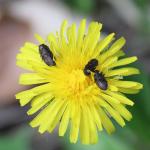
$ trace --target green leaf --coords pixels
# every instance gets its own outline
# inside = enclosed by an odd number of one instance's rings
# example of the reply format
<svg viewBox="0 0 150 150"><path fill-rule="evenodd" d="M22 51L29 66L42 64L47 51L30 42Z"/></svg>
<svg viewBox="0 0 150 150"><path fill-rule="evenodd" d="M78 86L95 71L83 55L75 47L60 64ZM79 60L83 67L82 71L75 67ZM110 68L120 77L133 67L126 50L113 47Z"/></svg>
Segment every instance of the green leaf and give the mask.
<svg viewBox="0 0 150 150"><path fill-rule="evenodd" d="M65 144L65 149L68 150L133 150L133 148L131 147L132 146L126 143L120 138L114 135L109 135L104 132L101 132L99 136L99 142L97 144L93 145L82 145L79 141L77 144L73 144L69 143L68 139L65 140L66 146Z"/></svg>

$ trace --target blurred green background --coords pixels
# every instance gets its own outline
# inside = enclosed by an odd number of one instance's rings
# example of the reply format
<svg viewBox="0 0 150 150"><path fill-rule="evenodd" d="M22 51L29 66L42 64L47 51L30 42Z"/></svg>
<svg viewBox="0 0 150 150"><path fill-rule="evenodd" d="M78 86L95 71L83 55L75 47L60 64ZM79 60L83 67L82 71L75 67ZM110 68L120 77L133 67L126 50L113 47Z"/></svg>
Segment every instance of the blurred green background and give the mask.
<svg viewBox="0 0 150 150"><path fill-rule="evenodd" d="M150 150L150 79L150 19L150 0L81 0L22 0L0 0L0 58L0 79L1 83L0 90L0 150L59 150L136 150ZM24 89L26 87L19 86L17 81L19 75L22 71L15 66L15 56L19 49L25 41L34 41L33 37L33 33L39 33L44 36L49 32L54 32L59 28L61 21L66 18L71 22L79 22L81 18L87 18L87 22L94 20L103 23L103 35L113 32L115 32L117 37L124 36L127 41L125 48L127 55L138 55L139 61L134 65L141 69L141 75L130 77L130 79L143 83L144 89L139 94L135 95L129 96L135 103L134 107L129 107L129 110L133 113L133 118L129 123L128 121L123 129L116 124L116 131L113 135L109 135L104 131L99 133L99 142L95 145L86 146L79 143L75 144L70 144L68 140L68 134L66 134L65 138L59 138L56 131L51 136L47 133L40 135L37 130L29 127L28 123L32 118L33 116L29 117L25 114L29 106L21 108L14 97L15 93Z"/></svg>

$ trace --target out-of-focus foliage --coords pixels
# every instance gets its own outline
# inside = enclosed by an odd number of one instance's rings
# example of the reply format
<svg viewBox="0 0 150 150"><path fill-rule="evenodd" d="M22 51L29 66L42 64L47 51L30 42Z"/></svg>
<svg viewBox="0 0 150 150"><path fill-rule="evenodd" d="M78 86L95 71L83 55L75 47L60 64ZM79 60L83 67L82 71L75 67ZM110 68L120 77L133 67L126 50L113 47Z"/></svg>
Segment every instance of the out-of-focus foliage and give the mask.
<svg viewBox="0 0 150 150"><path fill-rule="evenodd" d="M76 11L76 12L81 13L86 13L84 14L88 13L87 14L94 10L95 6L95 1L93 0L64 0L66 3L68 5Z"/></svg>
<svg viewBox="0 0 150 150"><path fill-rule="evenodd" d="M135 3L141 10L146 11L146 8L147 10L149 6L148 5L150 1L148 0L134 0Z"/></svg>
<svg viewBox="0 0 150 150"><path fill-rule="evenodd" d="M95 145L82 145L79 143L72 145L74 144L66 143L65 149L68 150L100 150L98 149L105 150L132 150L134 149L132 145L127 143L127 142L122 139L119 137L115 135L109 136L103 132L101 134L100 132L100 137L99 142Z"/></svg>
<svg viewBox="0 0 150 150"><path fill-rule="evenodd" d="M28 127L23 126L23 127L16 131L15 129L11 134L3 135L4 134L0 135L0 150L28 150L30 149L30 145L31 141L32 130Z"/></svg>
<svg viewBox="0 0 150 150"><path fill-rule="evenodd" d="M150 107L149 109L150 103L149 97L150 93L150 84L149 75L145 73L143 72L145 71L141 71L141 75L137 77L133 77L131 78L133 79L142 83L143 83L144 87L142 91L139 94L130 96L131 98L135 100L135 104L133 108L131 110L133 115L133 119L130 123L129 126L136 134L138 139L142 139L141 140L143 143L144 141L148 143L150 139L150 132L149 128L150 118ZM139 64L138 66L140 66Z"/></svg>
<svg viewBox="0 0 150 150"><path fill-rule="evenodd" d="M145 35L149 35L150 33L150 1L148 0L134 0L135 4L139 9L141 13L141 21L140 19L141 23L140 25L141 30Z"/></svg>

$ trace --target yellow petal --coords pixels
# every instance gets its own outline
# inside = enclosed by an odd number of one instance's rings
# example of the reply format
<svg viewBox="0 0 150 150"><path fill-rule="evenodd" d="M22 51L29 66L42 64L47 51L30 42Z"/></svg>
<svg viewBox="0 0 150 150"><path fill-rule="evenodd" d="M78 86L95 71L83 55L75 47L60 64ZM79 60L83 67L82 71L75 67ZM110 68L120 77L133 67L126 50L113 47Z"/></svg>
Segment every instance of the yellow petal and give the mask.
<svg viewBox="0 0 150 150"><path fill-rule="evenodd" d="M29 62L22 60L23 61L20 60L16 62L16 65L24 69L32 71L34 70L30 64L27 63Z"/></svg>
<svg viewBox="0 0 150 150"><path fill-rule="evenodd" d="M108 104L104 101L106 110L107 110L110 115L111 116L117 121L119 125L123 127L125 124L124 120L122 118L119 113L115 110ZM116 104L119 105L121 104Z"/></svg>
<svg viewBox="0 0 150 150"><path fill-rule="evenodd" d="M87 50L88 50L86 54L88 58L89 57L93 57L94 59L95 53L95 48L99 40L100 36L100 31L102 27L102 24L97 23L93 23L90 27L89 25L89 32L91 32L91 34L89 36L90 40L88 41ZM94 29L95 27L95 31Z"/></svg>
<svg viewBox="0 0 150 150"><path fill-rule="evenodd" d="M122 75L123 76L127 76L131 75L138 74L140 73L138 69L130 67L126 68L128 67L124 68L118 69L108 71L105 76L108 77Z"/></svg>
<svg viewBox="0 0 150 150"><path fill-rule="evenodd" d="M136 58L138 57L134 56L132 57L121 59L118 61L114 63L109 67L113 68L114 67L126 65L134 62L138 59Z"/></svg>
<svg viewBox="0 0 150 150"><path fill-rule="evenodd" d="M90 143L88 144L93 144L97 143L98 139L97 131L96 126L94 122L93 117L89 108L88 106L87 108L87 114L89 118L89 124L90 138Z"/></svg>
<svg viewBox="0 0 150 150"><path fill-rule="evenodd" d="M29 90L26 91L21 92L17 94L16 95L16 99L19 99L20 101L21 106L23 106L27 104L29 101L30 103L30 100L36 95Z"/></svg>
<svg viewBox="0 0 150 150"><path fill-rule="evenodd" d="M103 69L107 69L111 67L108 66L112 66L110 65L117 61L118 57L111 57L105 61L102 65L100 65L101 70L103 71Z"/></svg>
<svg viewBox="0 0 150 150"><path fill-rule="evenodd" d="M90 132L89 129L90 131L89 126L89 119L87 115L88 111L87 113L87 108L86 107L88 106L84 105L86 106L82 106L81 112L81 116L80 131L80 136L82 144L89 144L90 142Z"/></svg>
<svg viewBox="0 0 150 150"><path fill-rule="evenodd" d="M102 124L108 133L110 134L115 131L115 128L111 121L106 114L102 109L103 108L101 108L99 107L98 111L99 109L99 114L102 121Z"/></svg>
<svg viewBox="0 0 150 150"><path fill-rule="evenodd" d="M100 41L97 45L95 49L95 56L93 57L96 57L109 45L113 39L113 38L115 34L113 33L110 34Z"/></svg>
<svg viewBox="0 0 150 150"><path fill-rule="evenodd" d="M70 51L74 51L75 53L75 50L74 50L76 47L76 24L72 24L72 26L70 27L68 27L67 32L68 43L70 48L71 48Z"/></svg>
<svg viewBox="0 0 150 150"><path fill-rule="evenodd" d="M108 83L109 84L108 87L111 91L117 92L119 89L115 86Z"/></svg>
<svg viewBox="0 0 150 150"><path fill-rule="evenodd" d="M102 26L102 25L96 22L91 22L91 24L89 26L87 35L85 36L83 45L82 49L82 53L85 55L87 55L87 57L92 57L93 52L96 45L99 39L100 35L100 30Z"/></svg>
<svg viewBox="0 0 150 150"><path fill-rule="evenodd" d="M107 95L108 94L112 97L116 98L118 100L122 103L124 104L131 105L131 106L135 103L131 101L131 100L124 96L116 92L107 91Z"/></svg>
<svg viewBox="0 0 150 150"><path fill-rule="evenodd" d="M100 93L101 98L102 96L107 102L108 100L108 103L112 104L110 103L115 103L119 104L121 102L117 101L119 100L115 98L103 93ZM106 91L106 93L107 93L107 92Z"/></svg>
<svg viewBox="0 0 150 150"><path fill-rule="evenodd" d="M79 129L80 125L80 117L81 119L80 114L80 106L76 103L75 102L74 106L72 104L72 108L73 107L75 108L73 109L72 110L73 116L71 118L71 122L70 137L70 142L72 143L76 143L78 138Z"/></svg>
<svg viewBox="0 0 150 150"><path fill-rule="evenodd" d="M36 62L32 60L29 60L27 61L29 65L31 65L35 72L39 72L37 73L40 74L42 77L45 73L47 76L46 76L47 78L49 73L50 73L49 69L50 70L55 67L53 66L50 67L48 66L44 63L43 64Z"/></svg>
<svg viewBox="0 0 150 150"><path fill-rule="evenodd" d="M83 19L80 24L78 31L77 45L78 49L80 49L82 45L83 41L84 33L85 35L86 23L86 19Z"/></svg>
<svg viewBox="0 0 150 150"><path fill-rule="evenodd" d="M139 90L135 89L129 89L123 88L119 88L119 91L123 93L130 94L135 94L139 93Z"/></svg>
<svg viewBox="0 0 150 150"><path fill-rule="evenodd" d="M118 57L118 58L122 56L125 56L125 53L121 50L120 50L113 55L112 56Z"/></svg>
<svg viewBox="0 0 150 150"><path fill-rule="evenodd" d="M36 44L29 42L25 42L25 43L24 47L28 48L32 48L30 49L37 51L38 47Z"/></svg>
<svg viewBox="0 0 150 150"><path fill-rule="evenodd" d="M47 79L42 77L36 73L24 73L23 75L22 73L19 79L19 83L23 85L28 85L35 84L44 83L48 81Z"/></svg>
<svg viewBox="0 0 150 150"><path fill-rule="evenodd" d="M117 111L119 112L122 117L123 117L128 121L130 121L132 118L132 114L125 108L126 107L121 104L117 105L116 104L112 104L113 106L116 110Z"/></svg>
<svg viewBox="0 0 150 150"><path fill-rule="evenodd" d="M54 129L61 119L64 112L68 104L67 102L63 105L64 106L60 108L60 109L53 120L52 121L48 129L49 132L51 133Z"/></svg>
<svg viewBox="0 0 150 150"><path fill-rule="evenodd" d="M137 82L131 81L127 81L115 80L111 80L111 82L110 83L115 86L125 88L139 89L143 88L143 85Z"/></svg>
<svg viewBox="0 0 150 150"><path fill-rule="evenodd" d="M56 37L53 33L49 33L51 34L48 34L47 39L49 43L50 47L50 49L53 53L55 57L57 56L57 52L60 52L60 49L58 45L59 45Z"/></svg>
<svg viewBox="0 0 150 150"><path fill-rule="evenodd" d="M44 106L51 101L52 101L53 97L50 93L45 93L43 94L42 94L38 96L37 96L34 98L33 99L31 105L32 105L31 109L28 109L30 110L26 113L29 115L32 115L33 114L39 110Z"/></svg>
<svg viewBox="0 0 150 150"><path fill-rule="evenodd" d="M101 120L95 106L91 106L90 104L89 108L90 106L91 113L93 116L95 122L97 126L99 131L102 131L102 125Z"/></svg>
<svg viewBox="0 0 150 150"><path fill-rule="evenodd" d="M29 52L36 54L40 53L39 52L39 47L38 46L31 43L26 42L23 47L20 48L20 52L25 53L31 53Z"/></svg>
<svg viewBox="0 0 150 150"><path fill-rule="evenodd" d="M36 34L34 35L36 39L37 39L40 44L44 44L45 42L45 40L38 34Z"/></svg>
<svg viewBox="0 0 150 150"><path fill-rule="evenodd" d="M103 102L106 100L101 97L97 96L94 96L92 97L95 101L96 106L99 105L101 107L106 107L106 105L104 104L107 104ZM97 106L96 109L97 111ZM98 108L99 108L99 107L98 106Z"/></svg>
<svg viewBox="0 0 150 150"><path fill-rule="evenodd" d="M50 117L48 117L50 112L51 112L51 108L55 106L57 106L55 105L59 102L57 100L53 100L48 106L47 104L47 108L46 106L34 119L30 122L31 127L36 127L40 125L41 124L46 124L47 125L48 123L49 122L44 120ZM40 128L39 131L40 132L42 133L42 131Z"/></svg>
<svg viewBox="0 0 150 150"><path fill-rule="evenodd" d="M43 121L41 118L40 120L42 120L41 124L40 122L39 132L41 133L44 133L45 131L49 129L49 128L52 124L55 119L55 117L56 117L58 113L61 109L63 107L64 101L62 100L57 100L52 106L49 110L47 114L43 117ZM47 121L47 119L50 115L50 117Z"/></svg>
<svg viewBox="0 0 150 150"><path fill-rule="evenodd" d="M64 136L64 134L65 134L69 123L70 115L70 104L68 104L68 106L65 111L60 122L59 131L59 136Z"/></svg>
<svg viewBox="0 0 150 150"><path fill-rule="evenodd" d="M101 63L105 61L107 59L109 59L107 58L113 55L119 51L123 46L125 43L125 39L123 37L119 39L110 47L111 48L100 56Z"/></svg>
<svg viewBox="0 0 150 150"><path fill-rule="evenodd" d="M18 61L19 60L33 60L37 62L41 62L42 60L39 55L40 54L37 54L33 52L34 53L30 52L27 51L25 52L19 54L18 53L16 57Z"/></svg>
<svg viewBox="0 0 150 150"><path fill-rule="evenodd" d="M45 92L49 90L48 86L49 88L49 84L45 84L31 89L29 90L24 91L17 94L16 95L16 99L20 99L20 102L22 106L26 105L29 101L30 102L33 97L40 94Z"/></svg>
<svg viewBox="0 0 150 150"><path fill-rule="evenodd" d="M67 44L65 33L68 21L67 23L67 20L64 20L61 26L60 32L60 36L61 42L60 41L61 46L61 50L64 51L66 51L65 46L66 48ZM56 42L56 44L57 44L57 43ZM63 49L64 47L64 50Z"/></svg>

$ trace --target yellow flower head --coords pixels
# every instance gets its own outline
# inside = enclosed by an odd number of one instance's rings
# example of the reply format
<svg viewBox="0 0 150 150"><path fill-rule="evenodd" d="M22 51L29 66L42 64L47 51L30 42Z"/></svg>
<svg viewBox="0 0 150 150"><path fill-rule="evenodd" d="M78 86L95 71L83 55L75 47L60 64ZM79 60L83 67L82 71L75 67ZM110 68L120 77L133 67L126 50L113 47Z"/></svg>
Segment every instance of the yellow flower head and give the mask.
<svg viewBox="0 0 150 150"><path fill-rule="evenodd" d="M20 50L20 52L17 56L17 65L30 71L30 73L21 74L19 83L25 85L39 84L35 88L18 93L16 96L22 106L23 106L30 102L31 107L27 113L30 115L39 112L38 116L29 124L33 127L39 127L39 132L43 134L46 130L51 133L58 124L59 136L64 136L68 127L70 126L70 142L76 143L79 135L82 144L92 144L98 142L98 135L97 130L102 131L103 127L109 134L113 132L115 128L111 120L112 117L122 128L125 124L125 120L129 121L132 117L131 113L126 109L126 105L131 105L135 104L123 94L135 94L143 87L141 83L130 81L124 81L122 77L137 74L139 74L139 70L132 67L121 67L134 62L138 59L135 56L126 58L120 58L125 55L122 48L125 43L125 39L122 37L112 43L114 39L114 32L104 38L100 39L100 31L102 27L102 24L95 22L91 22L86 32L86 21L84 18L80 23L77 34L76 31L76 24L73 24L66 29L67 21L63 21L60 31L55 34L50 33L45 41L40 35L35 35L39 43L38 45L27 42ZM40 54L40 45L48 46L49 53ZM97 64L93 67L90 63L91 60L95 60ZM54 63L53 65L46 63L46 59L47 59ZM53 56L50 57L50 51Z"/></svg>

